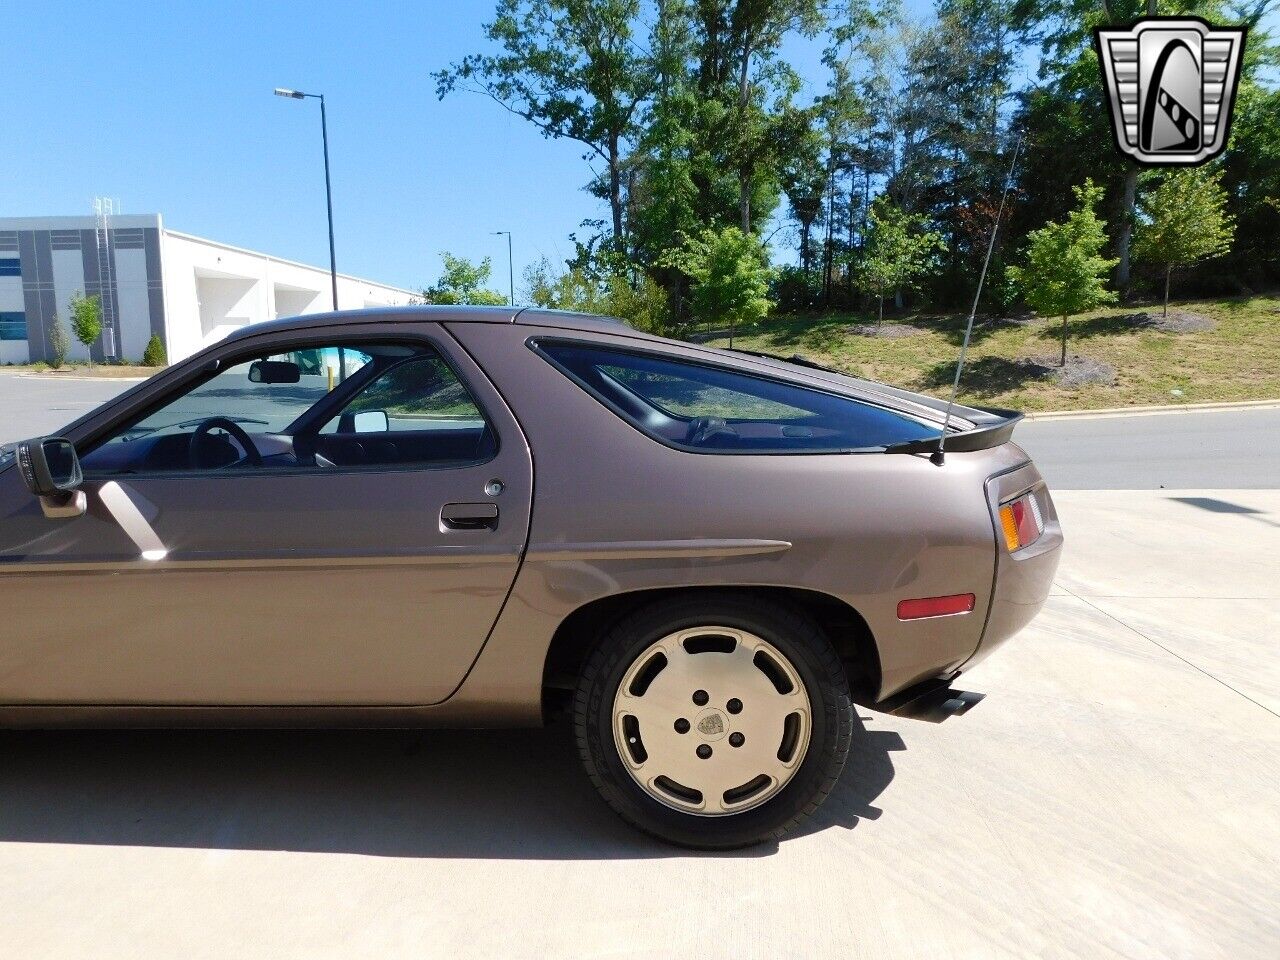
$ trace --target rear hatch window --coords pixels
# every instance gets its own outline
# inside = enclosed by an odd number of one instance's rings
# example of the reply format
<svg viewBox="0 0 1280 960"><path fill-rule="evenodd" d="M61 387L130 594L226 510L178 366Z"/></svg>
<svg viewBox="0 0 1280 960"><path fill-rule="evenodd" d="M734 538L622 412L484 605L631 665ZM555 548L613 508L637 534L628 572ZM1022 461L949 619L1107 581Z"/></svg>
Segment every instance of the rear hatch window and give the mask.
<svg viewBox="0 0 1280 960"><path fill-rule="evenodd" d="M699 452L746 453L817 453L880 450L891 444L937 436L938 427L874 404L732 369L648 352L632 351L578 341L539 340L535 348L576 383L632 425L667 445Z"/></svg>

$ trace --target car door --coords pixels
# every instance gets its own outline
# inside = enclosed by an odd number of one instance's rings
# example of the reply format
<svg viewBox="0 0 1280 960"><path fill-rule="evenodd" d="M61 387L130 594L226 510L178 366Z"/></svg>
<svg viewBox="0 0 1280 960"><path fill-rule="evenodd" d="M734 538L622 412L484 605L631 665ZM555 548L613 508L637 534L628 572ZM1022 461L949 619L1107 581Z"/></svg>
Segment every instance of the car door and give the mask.
<svg viewBox="0 0 1280 960"><path fill-rule="evenodd" d="M513 415L484 374L438 323L335 326L238 338L197 361L174 388L158 396L145 391L123 410L113 408L72 433L84 462L87 510L81 517L46 518L13 469L0 474L0 702L195 705L399 705L439 703L460 684L502 608L522 557L529 524L532 472L530 453ZM391 347L437 360L446 382L447 410L437 396L392 391L395 409L369 412L375 369L360 369L332 386L334 369L316 369L315 357L375 354L392 367L403 362L380 355ZM262 397L247 377L222 386L219 377L265 356L311 357L295 382ZM231 420L257 432L263 464L227 463L226 451L239 451L234 435L210 429L194 466L188 457L194 424L212 416ZM309 418L315 421L307 438L293 425ZM151 421L193 415L156 430ZM355 413L365 413L363 432L352 429Z"/></svg>

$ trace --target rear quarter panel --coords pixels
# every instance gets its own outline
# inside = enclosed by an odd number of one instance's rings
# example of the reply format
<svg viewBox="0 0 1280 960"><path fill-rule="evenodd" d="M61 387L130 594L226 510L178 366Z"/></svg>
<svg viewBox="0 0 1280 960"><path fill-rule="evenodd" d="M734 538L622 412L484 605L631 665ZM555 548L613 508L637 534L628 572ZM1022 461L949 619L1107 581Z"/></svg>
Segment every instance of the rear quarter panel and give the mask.
<svg viewBox="0 0 1280 960"><path fill-rule="evenodd" d="M449 329L484 368L518 418L534 453L535 491L528 551L508 604L452 707L490 722L528 720L540 701L544 657L556 629L573 610L600 597L650 588L739 585L781 586L820 591L845 601L863 616L876 639L881 662L881 698L922 679L954 671L976 651L990 604L995 561L995 536L984 485L988 477L1025 459L1015 446L949 456L942 468L923 457L874 454L793 456L691 454L666 447L630 426L528 348L528 340L553 331L516 324L455 324ZM901 623L895 613L900 599L973 592L978 604L970 615ZM715 543L743 540L785 541L788 549L735 556L716 555ZM592 335L591 341L628 346L628 337ZM708 556L688 555L690 540L706 544Z"/></svg>

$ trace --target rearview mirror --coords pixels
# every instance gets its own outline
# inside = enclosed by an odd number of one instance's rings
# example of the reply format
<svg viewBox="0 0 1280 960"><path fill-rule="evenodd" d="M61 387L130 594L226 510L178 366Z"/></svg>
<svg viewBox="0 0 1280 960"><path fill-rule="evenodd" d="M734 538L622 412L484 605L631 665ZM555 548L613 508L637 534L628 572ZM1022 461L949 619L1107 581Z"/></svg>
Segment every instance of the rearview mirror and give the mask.
<svg viewBox="0 0 1280 960"><path fill-rule="evenodd" d="M248 379L253 383L276 384L292 384L300 382L301 370L298 364L286 361L257 360L253 362L250 367Z"/></svg>

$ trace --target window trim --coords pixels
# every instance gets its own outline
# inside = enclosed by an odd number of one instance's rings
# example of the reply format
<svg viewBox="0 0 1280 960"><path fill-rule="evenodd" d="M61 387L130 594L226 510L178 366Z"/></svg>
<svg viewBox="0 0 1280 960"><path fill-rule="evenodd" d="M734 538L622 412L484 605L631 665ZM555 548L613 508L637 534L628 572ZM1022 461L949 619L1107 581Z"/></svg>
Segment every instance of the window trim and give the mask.
<svg viewBox="0 0 1280 960"><path fill-rule="evenodd" d="M487 458L439 463L343 465L325 469L312 466L153 471L124 474L85 470L85 481L102 481L123 478L132 483L155 479L190 479L359 475L473 468L492 462L502 451L502 438L495 421L465 375L457 366L438 338L422 332L365 336L350 331L328 337L291 330L288 337L254 344L247 342L196 365L167 390L143 405L120 415L76 444L78 457L87 456L112 439L127 423L135 423L162 409L176 398L209 382L231 367L269 353L287 352L320 342L324 347L394 345L433 350L453 373L471 398L493 437L493 453ZM304 419L310 411L304 411L277 434L283 434ZM366 385L367 381L357 381L346 401Z"/></svg>
<svg viewBox="0 0 1280 960"><path fill-rule="evenodd" d="M646 426L618 404L585 381L544 349L542 344L610 350L620 354L653 358L671 363L705 367L725 373L819 394L882 411L915 423L923 423L918 418L884 405L826 390L708 360L689 360L666 352L570 337L554 336L534 336L527 339L525 345L582 390L644 436L668 448L691 454L718 456L817 456L883 454L889 445L858 447L834 447L827 449L762 450L695 447L658 434ZM663 416L673 420L682 418L669 414L640 395L635 396Z"/></svg>

